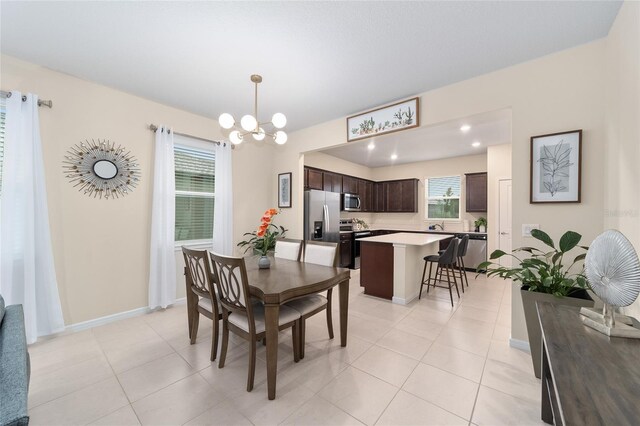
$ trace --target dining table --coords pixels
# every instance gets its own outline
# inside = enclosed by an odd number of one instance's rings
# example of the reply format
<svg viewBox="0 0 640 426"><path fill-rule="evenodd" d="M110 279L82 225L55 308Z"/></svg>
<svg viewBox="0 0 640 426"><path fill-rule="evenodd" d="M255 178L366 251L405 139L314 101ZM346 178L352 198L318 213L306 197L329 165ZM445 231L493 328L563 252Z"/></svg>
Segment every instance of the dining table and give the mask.
<svg viewBox="0 0 640 426"><path fill-rule="evenodd" d="M347 346L348 305L350 274L350 270L346 268L332 267L278 258L271 258L270 269L259 269L256 257L245 259L250 295L264 303L265 313L265 323L267 366L267 378L268 400L274 400L276 395L276 385L278 350L278 322L280 306L284 303L299 298L328 290L336 286L339 288L340 336L342 348Z"/></svg>

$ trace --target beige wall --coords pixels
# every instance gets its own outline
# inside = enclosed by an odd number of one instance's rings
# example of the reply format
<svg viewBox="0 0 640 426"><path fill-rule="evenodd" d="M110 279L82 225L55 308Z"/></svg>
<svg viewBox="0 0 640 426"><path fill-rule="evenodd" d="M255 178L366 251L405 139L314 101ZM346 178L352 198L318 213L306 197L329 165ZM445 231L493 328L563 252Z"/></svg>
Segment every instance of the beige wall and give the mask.
<svg viewBox="0 0 640 426"><path fill-rule="evenodd" d="M499 180L504 179L511 179L512 175L511 159L512 153L511 144L505 144L503 145L489 146L487 150L487 166L488 174L487 178L488 188L488 210L487 215L488 227L488 241L487 246L488 250L488 254L499 248Z"/></svg>
<svg viewBox="0 0 640 426"><path fill-rule="evenodd" d="M208 138L220 138L217 121L172 108L6 56L1 56L2 89L34 93L53 102L53 109L40 108L40 119L54 256L60 296L66 324L72 324L146 306L147 302L153 147L154 135L147 127L150 123L171 125L177 131ZM138 158L142 170L140 186L124 198L106 201L86 197L68 183L62 172L62 160L66 150L76 143L91 138L105 138L124 145ZM251 220L257 221L270 201L273 182L258 179L255 171L263 168L265 176L270 176L271 169L261 159L271 156L271 149L254 144L240 147L233 153L236 222L235 235L239 236ZM178 296L184 296L183 278L179 277ZM255 191L257 181L261 190ZM242 197L250 191L251 197Z"/></svg>
<svg viewBox="0 0 640 426"><path fill-rule="evenodd" d="M606 227L618 229L627 236L640 253L640 244L640 161L640 2L624 2L606 40L606 54L605 58L606 70L605 80L606 94L605 137L606 144L605 159L606 174L605 179L606 185L604 210ZM632 306L627 309L629 314L640 318L640 301L636 301Z"/></svg>
<svg viewBox="0 0 640 426"><path fill-rule="evenodd" d="M512 109L513 215L514 247L528 243L518 231L523 223L537 223L554 237L571 228L583 234L585 243L589 243L603 228L603 174L602 160L604 152L604 109L603 66L605 41L601 40L438 89L420 94L422 105L420 122L425 126L479 113L507 108ZM529 205L529 140L530 136L580 128L584 131L582 203L578 205ZM287 144L277 149L273 168L273 172L294 171L294 209L286 212L278 219L295 234L301 234L302 222L302 208L299 201L303 190L300 178L302 170L301 153L346 143L344 117L292 133ZM515 339L527 340L519 295L513 291L512 335Z"/></svg>

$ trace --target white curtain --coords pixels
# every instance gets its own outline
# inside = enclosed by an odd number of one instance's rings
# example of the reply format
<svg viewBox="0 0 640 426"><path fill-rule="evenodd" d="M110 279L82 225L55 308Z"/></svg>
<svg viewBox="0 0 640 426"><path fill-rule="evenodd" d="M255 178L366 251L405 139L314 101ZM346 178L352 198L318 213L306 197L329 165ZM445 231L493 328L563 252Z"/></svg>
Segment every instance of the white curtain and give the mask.
<svg viewBox="0 0 640 426"><path fill-rule="evenodd" d="M40 136L37 95L26 94L26 101L22 101L22 93L14 91L6 101L4 156L2 174L2 192L0 198L3 207L0 216L0 291L7 304L23 304L27 341L32 344L41 336L63 331L64 325L57 285L49 225L44 169Z"/></svg>
<svg viewBox="0 0 640 426"><path fill-rule="evenodd" d="M175 196L174 147L173 132L170 128L160 125L155 134L155 151L152 213L150 259L149 290L149 307L153 309L158 307L165 308L176 301L176 267L174 246L175 242Z"/></svg>
<svg viewBox="0 0 640 426"><path fill-rule="evenodd" d="M230 256L234 255L233 232L233 203L232 180L232 157L231 144L223 142L215 146L215 197L214 214L213 237L213 251L220 254Z"/></svg>

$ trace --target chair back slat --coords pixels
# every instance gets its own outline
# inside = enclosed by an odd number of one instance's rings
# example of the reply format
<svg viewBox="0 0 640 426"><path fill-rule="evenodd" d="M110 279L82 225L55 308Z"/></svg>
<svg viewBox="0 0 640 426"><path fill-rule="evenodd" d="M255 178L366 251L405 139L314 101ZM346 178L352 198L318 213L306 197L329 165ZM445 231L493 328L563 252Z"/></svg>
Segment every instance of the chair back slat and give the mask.
<svg viewBox="0 0 640 426"><path fill-rule="evenodd" d="M212 280L211 270L206 250L195 250L189 249L183 246L182 250L188 277L190 280L190 287L192 291L201 297L209 298L215 301L215 293Z"/></svg>
<svg viewBox="0 0 640 426"><path fill-rule="evenodd" d="M464 257L466 254L469 241L469 236L470 235L466 234L460 239L458 249L458 257Z"/></svg>
<svg viewBox="0 0 640 426"><path fill-rule="evenodd" d="M335 267L338 263L338 243L326 242L308 241L305 243L304 256L304 262L326 266Z"/></svg>
<svg viewBox="0 0 640 426"><path fill-rule="evenodd" d="M446 265L452 265L455 261L457 254L458 247L459 243L459 238L452 238L446 250L440 255L439 260L439 264L443 266Z"/></svg>
<svg viewBox="0 0 640 426"><path fill-rule="evenodd" d="M218 297L222 306L231 312L246 315L249 319L250 327L253 322L253 315L251 307L249 287L244 257L229 257L220 255L213 253L209 253L213 269L213 275L215 284L218 290Z"/></svg>
<svg viewBox="0 0 640 426"><path fill-rule="evenodd" d="M302 248L302 240L288 239L283 238L276 241L274 257L290 260L299 261L301 256Z"/></svg>

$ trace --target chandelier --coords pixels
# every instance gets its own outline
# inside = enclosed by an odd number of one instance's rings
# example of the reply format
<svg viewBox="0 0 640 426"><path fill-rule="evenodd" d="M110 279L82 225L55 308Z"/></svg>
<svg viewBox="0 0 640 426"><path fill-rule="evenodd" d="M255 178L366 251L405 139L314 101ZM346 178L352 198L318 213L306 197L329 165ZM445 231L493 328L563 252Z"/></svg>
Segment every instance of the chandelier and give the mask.
<svg viewBox="0 0 640 426"><path fill-rule="evenodd" d="M267 136L271 137L275 143L282 145L287 141L287 134L281 130L276 130L268 133L262 126L269 125L276 129L281 129L285 127L287 121L285 115L281 113L275 113L269 122L258 122L258 84L262 82L262 76L254 74L250 78L255 85L254 108L254 115L247 114L241 118L239 128L236 124L234 117L228 113L224 113L219 116L219 124L224 129L233 129L229 135L230 142L234 144L240 144L246 135L251 134L254 140L261 141Z"/></svg>

